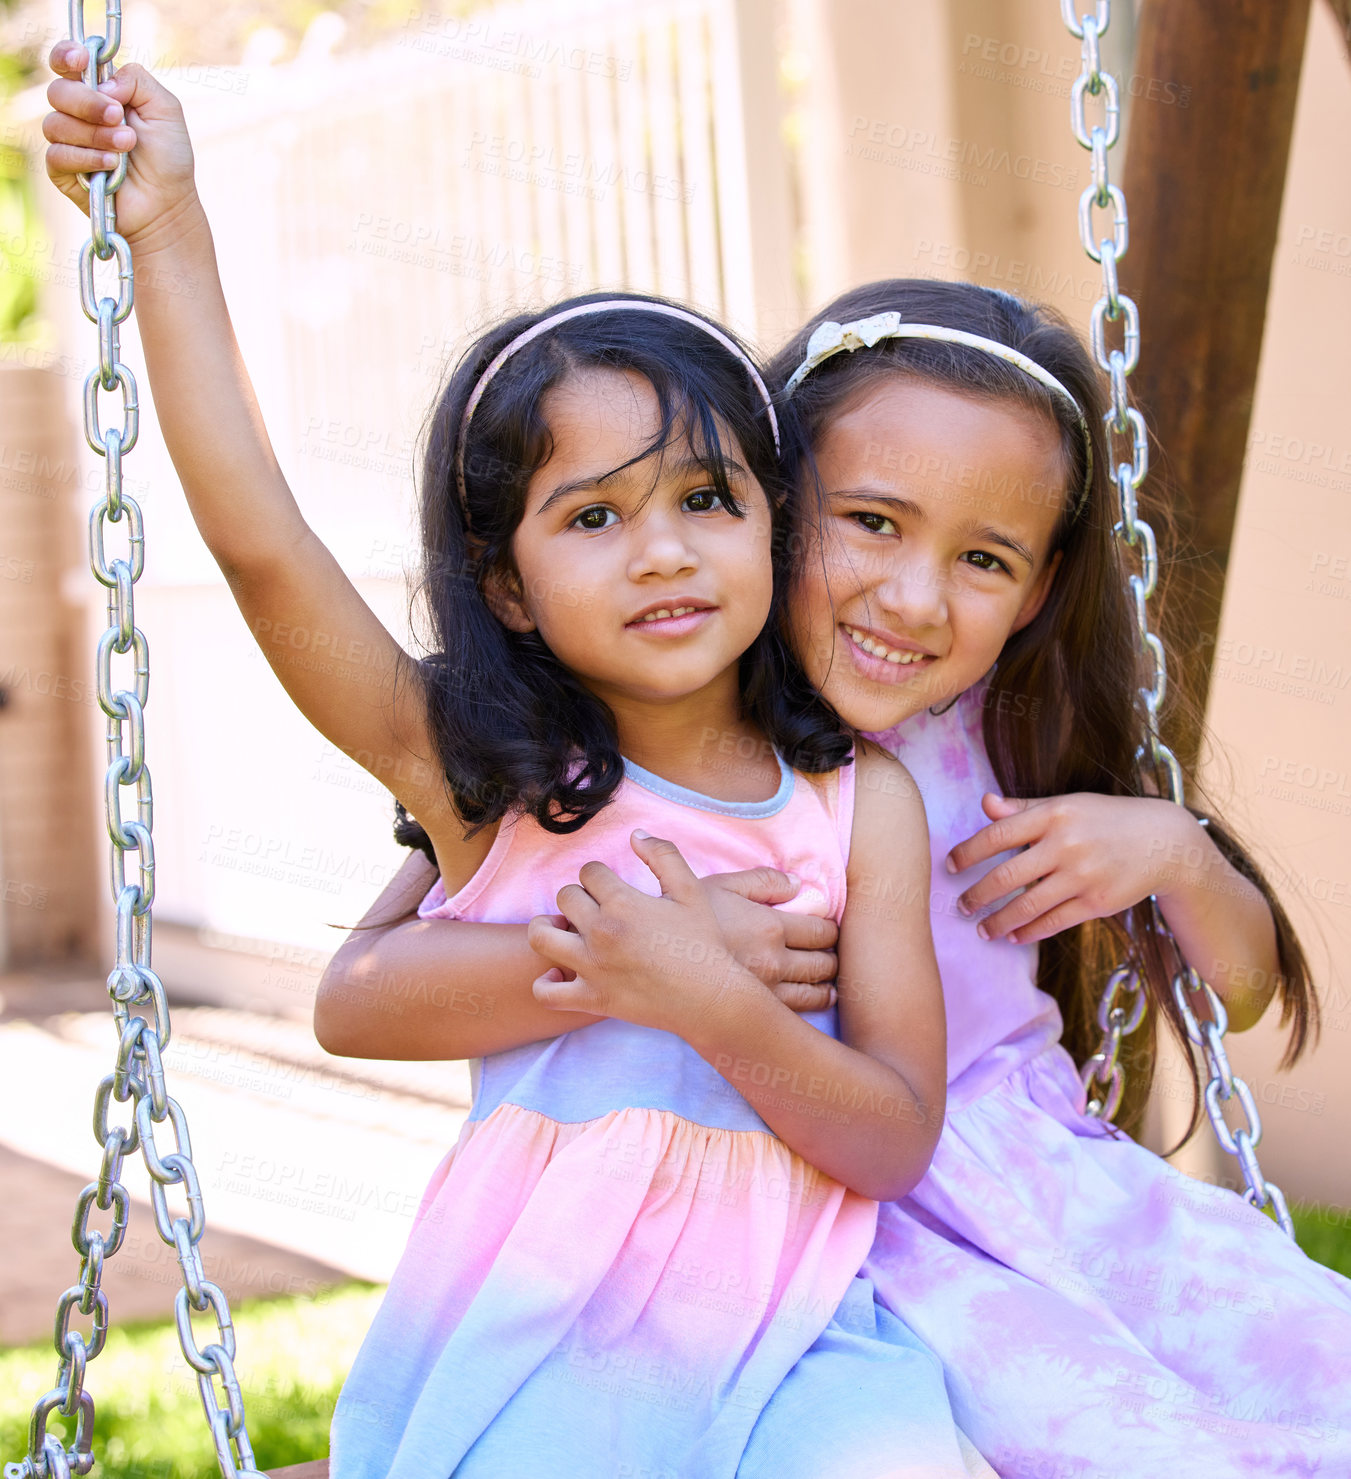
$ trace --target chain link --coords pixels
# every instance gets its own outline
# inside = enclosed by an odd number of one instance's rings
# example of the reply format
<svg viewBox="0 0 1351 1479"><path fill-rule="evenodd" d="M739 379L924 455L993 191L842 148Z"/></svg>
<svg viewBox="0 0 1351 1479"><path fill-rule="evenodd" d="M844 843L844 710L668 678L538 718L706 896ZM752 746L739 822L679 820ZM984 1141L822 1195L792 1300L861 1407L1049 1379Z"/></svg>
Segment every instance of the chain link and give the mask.
<svg viewBox="0 0 1351 1479"><path fill-rule="evenodd" d="M88 1474L93 1466L94 1401L84 1386L87 1364L103 1351L108 1327L108 1298L101 1288L104 1263L123 1245L131 1201L121 1178L124 1158L140 1150L150 1176L155 1229L177 1256L184 1283L175 1300L175 1320L184 1357L196 1374L223 1479L259 1479L234 1366L235 1336L226 1296L205 1274L198 1246L206 1223L185 1115L166 1088L161 1054L170 1041L170 1016L163 986L151 965L151 912L154 896L153 791L145 758L144 715L150 672L148 643L135 623L134 588L145 567L141 508L122 488L122 459L138 439L139 409L135 376L120 359L119 327L134 310L132 249L116 229L115 194L126 176L126 154L115 170L80 177L89 190L90 236L79 256L79 287L82 310L97 330L97 366L84 381L84 432L91 448L106 460L105 488L89 519L89 561L94 577L108 592L108 625L98 642L95 665L98 702L106 719L105 815L111 850L109 875L116 912L116 953L107 985L120 1035L116 1065L95 1090L92 1128L102 1154L98 1178L80 1191L72 1225L72 1241L81 1261L78 1281L58 1301L52 1336L60 1360L56 1385L32 1408L26 1457L4 1465L4 1479L67 1479ZM84 80L93 87L109 78L121 38L120 0L106 0L104 35L85 36L82 0L69 0L69 37L90 52ZM219 1339L199 1349L191 1324L191 1311L213 1314ZM121 392L121 425L102 426L99 414L99 393ZM99 262L115 269L115 295L101 290L96 280ZM52 1416L74 1420L74 1431L64 1440L47 1430ZM182 1186L187 1215L169 1212L168 1186ZM111 524L123 533L123 551L109 559L106 531ZM128 683L119 685L113 675L113 657L130 657ZM113 1102L130 1105L128 1124L109 1124ZM154 1135L166 1122L174 1149L162 1152ZM135 817L123 816L123 789L134 789ZM126 855L135 854L138 881L126 882ZM107 1229L89 1226L95 1211L111 1215ZM92 1321L88 1334L70 1327L77 1314ZM212 1381L219 1381L225 1405L216 1399Z"/></svg>
<svg viewBox="0 0 1351 1479"><path fill-rule="evenodd" d="M1150 627L1147 605L1158 584L1158 556L1155 532L1138 514L1137 494L1148 472L1148 435L1142 414L1128 403L1127 378L1139 364L1140 326L1137 304L1120 290L1117 266L1129 247L1129 220L1124 193L1109 177L1109 152L1120 136L1119 82L1101 62L1100 41L1110 25L1111 0L1097 0L1092 14L1075 15L1076 0L1061 0L1062 18L1081 48L1081 71L1071 91L1071 124L1076 141L1091 153L1091 176L1078 204L1079 235L1086 255L1101 267L1103 290L1090 315L1090 345L1095 359L1110 381L1111 403L1105 422L1121 515L1114 531L1123 548L1135 552L1140 568L1128 576L1141 646L1142 669L1150 679L1140 691L1145 720L1145 739L1135 759L1161 796L1183 805L1184 785L1179 761L1159 733L1159 714L1167 693L1166 655L1162 642ZM1260 1116L1248 1085L1232 1071L1223 1042L1228 1017L1218 996L1183 960L1155 906L1150 927L1160 932L1181 965L1172 982L1172 994L1191 1042L1203 1052L1210 1075L1204 1103L1221 1148L1237 1159L1246 1184L1244 1199L1255 1208L1271 1208L1284 1231L1293 1237L1293 1227L1281 1188L1263 1178L1255 1153L1262 1134ZM1081 1068L1089 1115L1111 1121L1120 1105L1126 1081L1119 1054L1123 1040L1140 1025L1146 1010L1146 990L1136 965L1124 963L1110 975L1098 1011L1101 1045ZM1223 1113L1224 1104L1236 1101L1247 1123L1231 1131ZM1097 234L1093 212L1111 208L1111 236ZM1102 100L1102 122L1088 122L1088 98ZM1120 346L1109 346L1108 324L1120 324ZM1210 1020L1198 1019L1193 1003L1200 998L1206 1003ZM1138 921L1128 915L1132 935Z"/></svg>

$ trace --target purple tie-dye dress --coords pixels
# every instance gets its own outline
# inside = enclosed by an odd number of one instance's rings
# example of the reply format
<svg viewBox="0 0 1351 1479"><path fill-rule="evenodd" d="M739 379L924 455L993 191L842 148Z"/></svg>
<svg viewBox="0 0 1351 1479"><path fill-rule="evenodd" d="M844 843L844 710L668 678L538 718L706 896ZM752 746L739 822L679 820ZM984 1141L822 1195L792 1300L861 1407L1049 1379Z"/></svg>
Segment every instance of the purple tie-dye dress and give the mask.
<svg viewBox="0 0 1351 1479"><path fill-rule="evenodd" d="M1058 1007L1035 987L1037 946L981 940L954 903L979 870L950 876L943 861L950 847L989 824L979 804L984 791L998 791L981 738L984 688L976 688L943 715L922 714L875 738L909 767L923 793L933 846L933 930L947 1004L950 1084L946 1125L928 1175L907 1199L881 1208L878 1236L864 1269L884 1302L943 1360L956 1420L1005 1479L1152 1479L1162 1476L1351 1476L1351 1283L1308 1259L1275 1225L1231 1192L1188 1179L1155 1155L1087 1118L1076 1066L1061 1045Z"/></svg>

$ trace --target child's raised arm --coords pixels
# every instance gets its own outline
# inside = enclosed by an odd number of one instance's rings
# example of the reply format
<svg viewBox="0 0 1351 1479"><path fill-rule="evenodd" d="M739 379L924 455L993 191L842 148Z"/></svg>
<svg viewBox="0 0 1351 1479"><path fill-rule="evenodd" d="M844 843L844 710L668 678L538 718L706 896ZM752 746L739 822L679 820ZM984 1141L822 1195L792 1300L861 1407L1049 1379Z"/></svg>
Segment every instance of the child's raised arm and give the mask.
<svg viewBox="0 0 1351 1479"><path fill-rule="evenodd" d="M532 984L547 964L529 945L527 925L416 918L414 912L438 875L420 852L414 852L333 957L319 982L314 1015L316 1037L327 1051L342 1056L397 1059L448 1059L480 1057L558 1035L602 1019L582 1012L561 1012L536 1000ZM797 892L785 875L769 867L701 879L735 956L789 1007L798 1012L824 1009L834 1000L836 926L831 920L771 908Z"/></svg>
<svg viewBox="0 0 1351 1479"><path fill-rule="evenodd" d="M252 634L291 698L314 725L342 751L359 758L384 783L398 775L398 798L420 818L451 871L471 870L491 843L491 829L466 845L436 764L419 683L408 658L305 522L277 463L235 337L219 280L211 233L195 189L191 147L178 101L143 68L131 63L95 91L79 80L86 49L64 42L54 47L50 63L59 76L47 92L55 111L44 122L48 173L62 193L84 209L88 198L75 173L107 168L132 147L126 179L116 195L118 230L133 248L135 310L160 426L201 535L217 561Z"/></svg>
<svg viewBox="0 0 1351 1479"><path fill-rule="evenodd" d="M946 1022L929 924L929 857L926 819L919 793L905 768L871 746L860 748L847 900L839 941L841 1041L819 1031L787 1009L736 961L688 866L672 842L635 835L634 848L658 877L664 893L655 899L632 888L601 864L586 864L579 884L560 891L559 903L575 934L535 919L530 930L535 949L556 963L534 988L541 999L563 1009L590 1010L674 1032L683 1038L743 1095L778 1136L803 1158L862 1195L886 1201L904 1196L925 1174L942 1126L946 1085Z"/></svg>

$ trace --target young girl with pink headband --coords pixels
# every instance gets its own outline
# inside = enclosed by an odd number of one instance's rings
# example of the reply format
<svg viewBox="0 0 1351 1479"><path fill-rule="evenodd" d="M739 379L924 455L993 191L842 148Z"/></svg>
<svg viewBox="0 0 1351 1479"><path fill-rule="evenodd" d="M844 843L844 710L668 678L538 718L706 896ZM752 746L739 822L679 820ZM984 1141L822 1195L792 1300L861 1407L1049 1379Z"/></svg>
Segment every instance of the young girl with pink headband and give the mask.
<svg viewBox="0 0 1351 1479"><path fill-rule="evenodd" d="M47 168L62 191L82 203L78 172L135 143L117 211L119 231L158 269L137 290L138 321L161 426L194 517L256 639L292 699L336 747L362 758L417 820L440 875L422 913L487 925L534 917L530 943L547 960L522 1011L498 1020L516 1039L479 1052L470 1122L428 1186L406 1250L340 1399L333 1430L332 1479L575 1479L606 1474L813 1479L956 1479L990 1470L954 1427L939 1365L860 1277L882 1199L905 1194L922 1176L942 1125L945 1048L942 999L927 921L928 859L922 806L903 766L852 739L807 684L781 633L790 537L780 421L755 364L724 331L686 309L633 295L599 295L507 321L479 337L450 376L431 417L422 476L423 590L434 650L416 662L396 644L304 521L275 460L232 334L178 103L135 64L96 91L78 81L83 49L58 47ZM816 1018L796 1014L737 960L685 944L720 932L711 898L694 876L766 863L798 879L792 909L839 928L839 960L865 988ZM655 925L601 986L587 961L611 934L597 908L632 891L656 905ZM300 626L338 635L319 669L272 634Z"/></svg>

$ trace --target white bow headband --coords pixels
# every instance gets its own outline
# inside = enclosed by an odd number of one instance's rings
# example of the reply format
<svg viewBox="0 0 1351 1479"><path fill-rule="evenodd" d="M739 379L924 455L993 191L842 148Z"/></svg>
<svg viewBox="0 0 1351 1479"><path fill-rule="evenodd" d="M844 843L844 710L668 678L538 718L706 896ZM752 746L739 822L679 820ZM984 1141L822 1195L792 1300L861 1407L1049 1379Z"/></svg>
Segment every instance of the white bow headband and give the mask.
<svg viewBox="0 0 1351 1479"><path fill-rule="evenodd" d="M512 339L485 368L466 402L460 423L455 460L455 475L458 495L467 520L467 501L465 477L465 459L467 435L471 419L488 385L507 360L520 349L547 331L575 318L611 311L642 311L676 319L703 330L740 361L764 402L777 454L781 452L780 431L777 417L766 383L745 351L723 332L701 316L669 304L635 299L617 299L585 303L546 316Z"/></svg>
<svg viewBox="0 0 1351 1479"><path fill-rule="evenodd" d="M814 330L808 341L806 357L787 381L784 391L785 398L789 397L815 368L838 353L873 347L882 340L908 338L957 343L982 351L1011 363L1067 402L1074 412L1083 438L1086 457L1086 471L1083 485L1071 511L1071 517L1077 517L1087 499L1093 472L1093 451L1090 431L1082 409L1073 395L1056 377L1025 355L999 341L941 325L903 322L899 312L889 311L843 325L833 321L824 321Z"/></svg>

